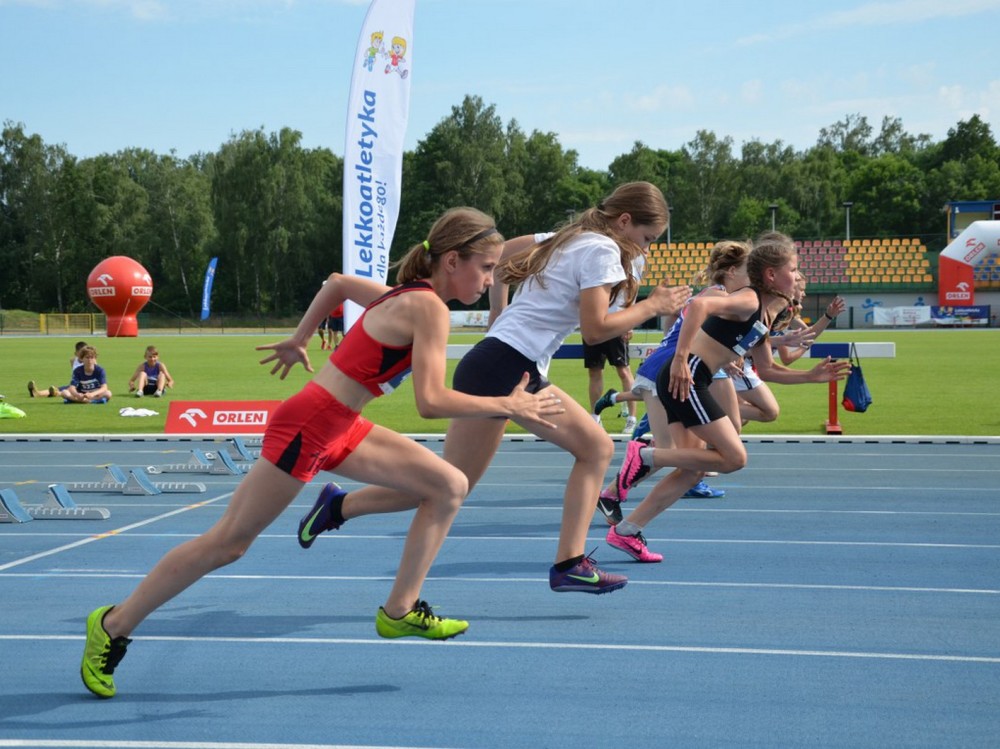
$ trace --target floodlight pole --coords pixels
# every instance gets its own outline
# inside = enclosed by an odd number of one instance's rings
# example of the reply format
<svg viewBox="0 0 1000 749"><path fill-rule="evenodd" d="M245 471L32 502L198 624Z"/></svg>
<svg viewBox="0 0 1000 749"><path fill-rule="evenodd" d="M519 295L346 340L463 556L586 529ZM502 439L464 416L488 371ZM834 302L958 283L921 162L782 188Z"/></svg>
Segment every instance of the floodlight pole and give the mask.
<svg viewBox="0 0 1000 749"><path fill-rule="evenodd" d="M851 238L851 229L850 218L851 208L853 205L853 201L844 201L841 205L845 208L846 220L845 234L845 238L848 242Z"/></svg>
<svg viewBox="0 0 1000 749"><path fill-rule="evenodd" d="M771 214L771 228L772 232L776 230L776 214L779 206L773 202L769 207Z"/></svg>

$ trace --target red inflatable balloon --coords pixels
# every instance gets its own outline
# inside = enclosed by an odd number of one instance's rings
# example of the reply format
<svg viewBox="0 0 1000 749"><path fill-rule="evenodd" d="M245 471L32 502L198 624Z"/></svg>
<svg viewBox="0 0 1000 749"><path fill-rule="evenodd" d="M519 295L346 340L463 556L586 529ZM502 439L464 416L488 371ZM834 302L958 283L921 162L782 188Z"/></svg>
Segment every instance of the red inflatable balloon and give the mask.
<svg viewBox="0 0 1000 749"><path fill-rule="evenodd" d="M151 277L143 266L131 258L124 256L115 256L104 259L92 270L87 280L88 295L94 304L107 315L107 337L134 337L138 335L138 324L136 315L151 297L153 289Z"/></svg>

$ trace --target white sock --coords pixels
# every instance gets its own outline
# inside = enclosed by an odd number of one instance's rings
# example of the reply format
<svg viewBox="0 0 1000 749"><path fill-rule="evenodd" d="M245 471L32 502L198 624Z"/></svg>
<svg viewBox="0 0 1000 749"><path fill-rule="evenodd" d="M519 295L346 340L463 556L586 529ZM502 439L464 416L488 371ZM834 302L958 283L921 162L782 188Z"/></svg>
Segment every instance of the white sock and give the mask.
<svg viewBox="0 0 1000 749"><path fill-rule="evenodd" d="M651 447L642 447L639 452L643 465L647 466L651 468L654 467L654 452L655 448Z"/></svg>
<svg viewBox="0 0 1000 749"><path fill-rule="evenodd" d="M616 532L620 535L635 536L642 531L642 527L628 521L624 520L615 527Z"/></svg>

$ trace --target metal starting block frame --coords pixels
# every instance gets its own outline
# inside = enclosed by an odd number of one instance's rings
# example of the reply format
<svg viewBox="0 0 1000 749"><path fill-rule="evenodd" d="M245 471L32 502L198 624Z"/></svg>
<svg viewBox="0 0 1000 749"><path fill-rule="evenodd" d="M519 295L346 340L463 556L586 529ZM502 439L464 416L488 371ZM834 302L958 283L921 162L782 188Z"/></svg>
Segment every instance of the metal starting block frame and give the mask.
<svg viewBox="0 0 1000 749"><path fill-rule="evenodd" d="M154 483L144 471L130 470L127 475L119 466L112 464L105 467L107 472L107 480L99 482L75 482L67 484L67 489L71 491L117 493L125 495L158 495L164 493L203 493L207 490L203 483L158 482Z"/></svg>
<svg viewBox="0 0 1000 749"><path fill-rule="evenodd" d="M229 456L236 462L252 462L259 458L260 450L250 451L242 438L236 437L227 440L227 447L229 452Z"/></svg>
<svg viewBox="0 0 1000 749"><path fill-rule="evenodd" d="M248 450L246 444L238 437L226 441L225 445L215 452L205 452L201 450L191 450L191 456L186 463L175 463L159 466L146 466L146 472L154 474L165 473L206 473L218 476L237 476L249 472L250 466L258 457Z"/></svg>
<svg viewBox="0 0 1000 749"><path fill-rule="evenodd" d="M13 489L0 490L0 523L23 523L37 519L42 520L57 519L78 520L82 519L93 520L107 520L110 516L110 512L107 508L97 507L80 507L75 502L64 485L50 483L44 504L36 506L26 506L21 504Z"/></svg>
<svg viewBox="0 0 1000 749"><path fill-rule="evenodd" d="M209 471L210 474L219 475L237 475L246 474L252 466L252 464L244 463L237 464L231 456L229 452L225 450L220 450L212 455L214 458Z"/></svg>
<svg viewBox="0 0 1000 749"><path fill-rule="evenodd" d="M211 468L211 462L205 453L197 449L193 449L187 463L168 464L156 466L147 466L145 471L149 474L176 473L209 473Z"/></svg>

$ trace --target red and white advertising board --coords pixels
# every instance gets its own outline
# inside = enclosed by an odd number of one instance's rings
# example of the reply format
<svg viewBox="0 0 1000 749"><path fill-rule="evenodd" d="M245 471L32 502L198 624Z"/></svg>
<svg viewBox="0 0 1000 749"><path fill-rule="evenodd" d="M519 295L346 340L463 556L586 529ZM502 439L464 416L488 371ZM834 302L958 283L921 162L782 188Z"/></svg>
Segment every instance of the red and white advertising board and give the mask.
<svg viewBox="0 0 1000 749"><path fill-rule="evenodd" d="M263 433L270 419L282 401L171 401L164 430L167 434L202 434L235 433L242 434Z"/></svg>

